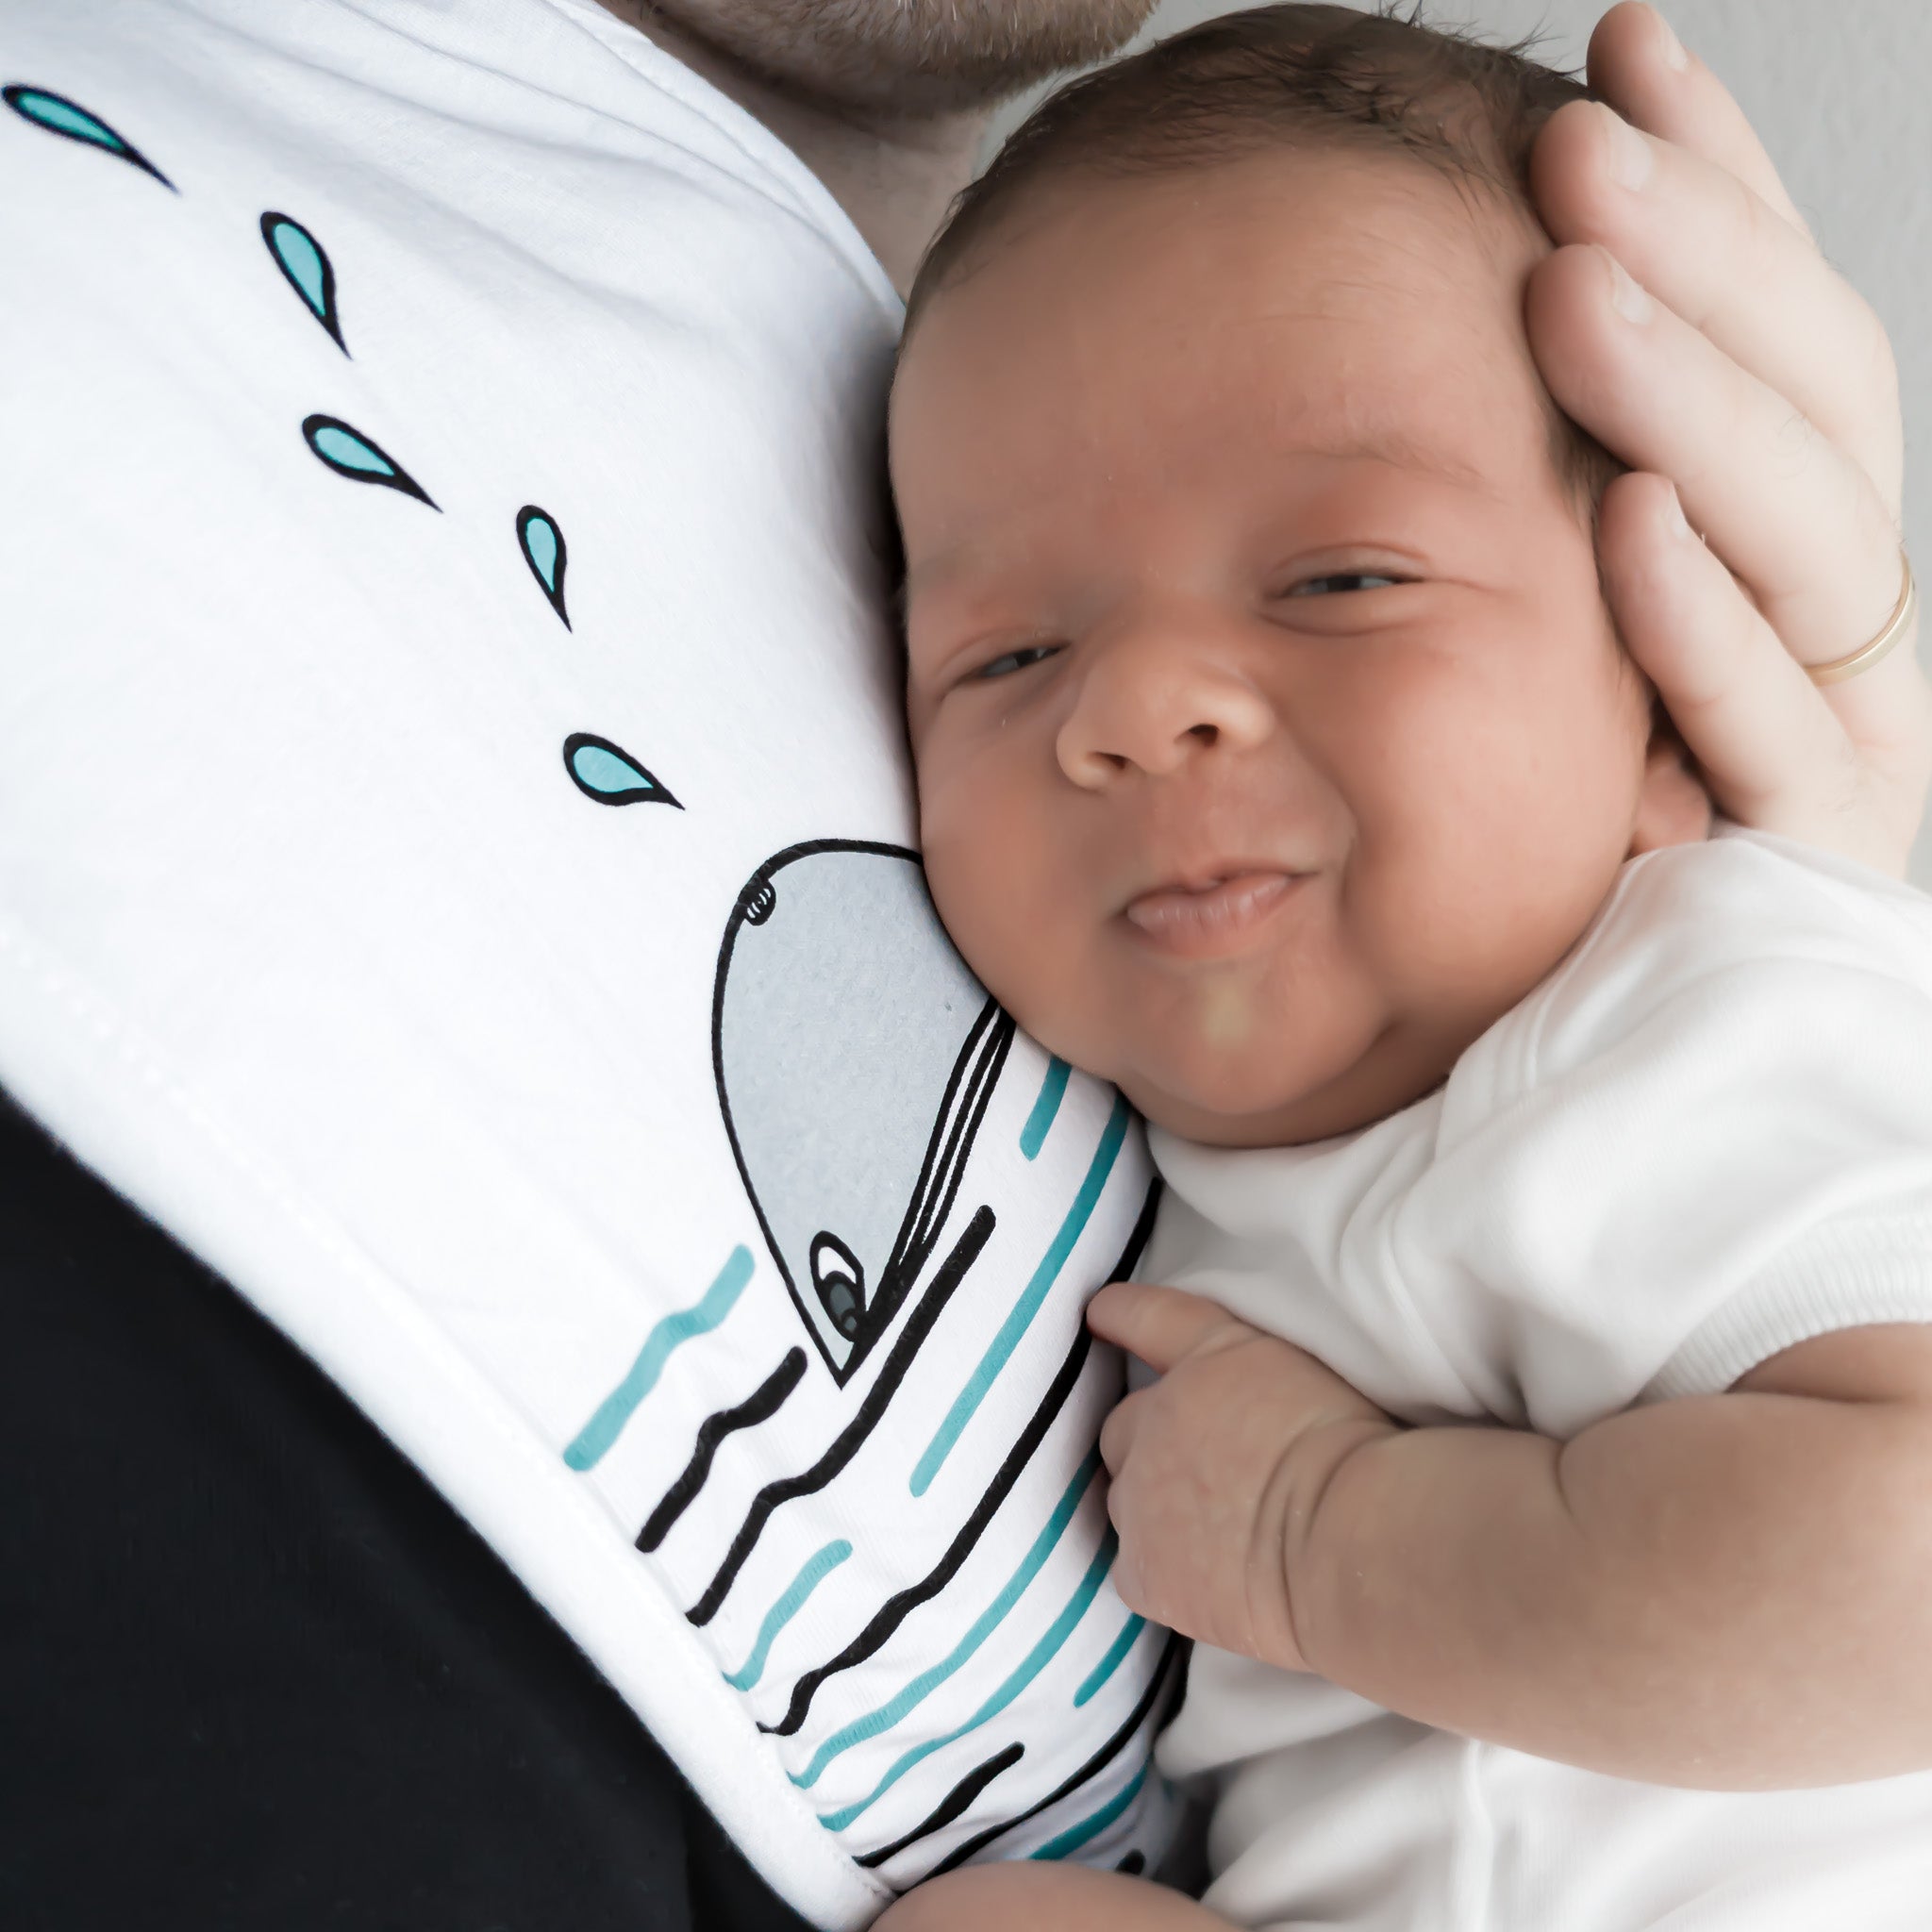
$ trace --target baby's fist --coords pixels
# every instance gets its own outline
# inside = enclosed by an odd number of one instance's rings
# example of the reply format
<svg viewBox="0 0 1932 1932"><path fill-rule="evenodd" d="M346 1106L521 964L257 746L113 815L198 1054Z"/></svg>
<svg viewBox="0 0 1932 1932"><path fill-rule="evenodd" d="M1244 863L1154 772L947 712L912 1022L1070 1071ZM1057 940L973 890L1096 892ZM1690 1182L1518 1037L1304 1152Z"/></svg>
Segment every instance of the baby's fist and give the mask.
<svg viewBox="0 0 1932 1932"><path fill-rule="evenodd" d="M1170 1288L1117 1283L1102 1290L1088 1309L1091 1327L1155 1368L1162 1379L1118 1404L1102 1431L1100 1448L1111 1476L1109 1511L1120 1539L1116 1586L1129 1607L1187 1635L1289 1670L1314 1669L1296 1634L1292 1580L1315 1509L1336 1468L1363 1442L1395 1432L1399 1425L1311 1356L1239 1320L1214 1304Z"/></svg>

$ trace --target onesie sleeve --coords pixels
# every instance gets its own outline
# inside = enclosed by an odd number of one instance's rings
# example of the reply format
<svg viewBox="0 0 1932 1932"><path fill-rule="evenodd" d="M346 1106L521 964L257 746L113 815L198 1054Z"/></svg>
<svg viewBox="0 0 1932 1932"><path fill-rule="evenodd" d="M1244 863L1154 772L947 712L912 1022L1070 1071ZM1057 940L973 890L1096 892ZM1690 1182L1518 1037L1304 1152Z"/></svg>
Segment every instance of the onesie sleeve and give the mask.
<svg viewBox="0 0 1932 1932"><path fill-rule="evenodd" d="M1719 1391L1780 1350L1832 1330L1932 1319L1932 901L1857 868L1751 834L1633 864L1607 911L1559 974L1466 1056L1445 1094L1436 1161L1394 1220L1395 1259L1420 1313L1477 1387L1498 1365L1522 1422L1563 1438L1634 1402Z"/></svg>

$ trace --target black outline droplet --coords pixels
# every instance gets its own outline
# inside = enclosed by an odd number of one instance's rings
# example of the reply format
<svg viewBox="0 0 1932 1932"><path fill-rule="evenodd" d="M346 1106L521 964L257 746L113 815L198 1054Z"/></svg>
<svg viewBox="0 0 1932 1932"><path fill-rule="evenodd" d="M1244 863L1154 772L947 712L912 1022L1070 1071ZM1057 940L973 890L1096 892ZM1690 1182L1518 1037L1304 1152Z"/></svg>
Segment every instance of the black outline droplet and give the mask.
<svg viewBox="0 0 1932 1932"><path fill-rule="evenodd" d="M273 262L298 297L306 310L319 322L345 356L349 356L338 310L336 278L331 258L312 232L302 223L281 211L267 210L259 217L259 229ZM322 267L324 312L318 315L308 296L289 267L274 239L274 229L283 225L299 232L314 250Z"/></svg>
<svg viewBox="0 0 1932 1932"><path fill-rule="evenodd" d="M306 418L302 425L303 436L313 455L331 471L355 482L391 488L419 500L440 513L440 508L422 488L377 442L345 421L318 412ZM390 466L392 474L384 476L337 461L317 446L316 436L325 429L336 428L355 438Z"/></svg>
<svg viewBox="0 0 1932 1932"><path fill-rule="evenodd" d="M180 193L173 182L108 122L81 104L52 90L28 84L15 83L0 88L0 100L30 126L131 163L173 192ZM85 135L51 125L36 117L21 105L23 97L32 95L58 104L97 125L119 145L109 147Z"/></svg>
<svg viewBox="0 0 1932 1932"><path fill-rule="evenodd" d="M551 513L535 504L526 504L517 512L516 528L520 549L536 581L567 630L574 628L566 609L563 590L568 560L568 546L560 525ZM531 522L539 517L548 525L556 540L555 587L546 581L532 554L527 534Z"/></svg>
<svg viewBox="0 0 1932 1932"><path fill-rule="evenodd" d="M572 781L584 795L601 805L616 807L639 803L659 803L683 810L683 806L651 772L623 747L597 734L573 732L563 742L563 763ZM598 748L619 758L644 776L648 785L613 792L596 790L578 775L574 763L575 754L586 746Z"/></svg>

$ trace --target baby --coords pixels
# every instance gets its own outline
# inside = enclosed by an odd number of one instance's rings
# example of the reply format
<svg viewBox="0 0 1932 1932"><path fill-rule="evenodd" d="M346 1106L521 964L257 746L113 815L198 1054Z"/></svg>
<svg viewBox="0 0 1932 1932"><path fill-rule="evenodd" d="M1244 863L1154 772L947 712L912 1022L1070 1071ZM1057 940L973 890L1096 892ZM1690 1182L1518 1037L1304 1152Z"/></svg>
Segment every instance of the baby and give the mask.
<svg viewBox="0 0 1932 1932"><path fill-rule="evenodd" d="M1710 823L1598 594L1592 510L1615 466L1557 414L1536 376L1521 315L1526 274L1547 246L1527 209L1524 157L1541 121L1581 90L1517 57L1331 6L1238 15L1074 86L1028 124L938 242L913 293L891 419L891 469L905 540L909 714L932 892L965 958L1024 1025L1068 1061L1114 1079L1148 1119L1167 1198L1139 1286L1104 1291L1092 1322L1164 1374L1114 1412L1105 1441L1127 1602L1201 1641L1161 1763L1214 1789L1206 1906L1134 1879L1045 1864L962 1870L908 1896L891 1925L1348 1928L1348 1932L1906 1931L1932 1919L1932 902L1854 866Z"/></svg>

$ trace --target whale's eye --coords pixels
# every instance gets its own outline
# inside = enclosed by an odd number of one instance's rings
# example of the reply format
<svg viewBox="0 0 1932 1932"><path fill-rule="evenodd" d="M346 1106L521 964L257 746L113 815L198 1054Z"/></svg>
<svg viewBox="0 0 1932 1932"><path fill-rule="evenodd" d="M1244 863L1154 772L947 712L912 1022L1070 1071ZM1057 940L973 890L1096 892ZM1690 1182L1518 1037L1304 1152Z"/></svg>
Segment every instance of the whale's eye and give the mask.
<svg viewBox="0 0 1932 1932"><path fill-rule="evenodd" d="M771 916L775 908L776 898L775 887L771 880L767 879L760 882L745 902L744 916L749 924L762 925Z"/></svg>
<svg viewBox="0 0 1932 1932"><path fill-rule="evenodd" d="M851 1340L858 1333L864 1310L864 1271L861 1263L845 1243L830 1232L821 1230L813 1239L808 1252L814 1290L838 1333Z"/></svg>

